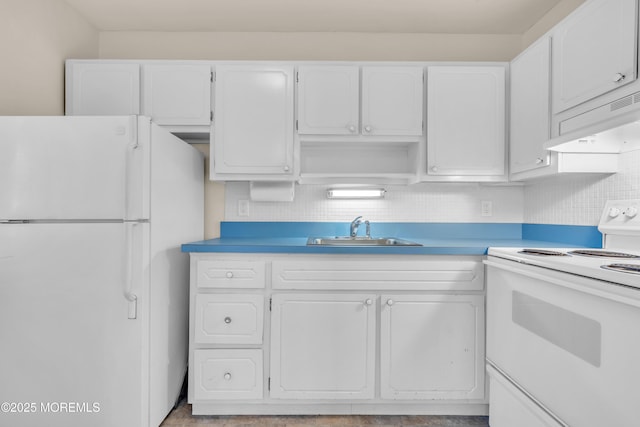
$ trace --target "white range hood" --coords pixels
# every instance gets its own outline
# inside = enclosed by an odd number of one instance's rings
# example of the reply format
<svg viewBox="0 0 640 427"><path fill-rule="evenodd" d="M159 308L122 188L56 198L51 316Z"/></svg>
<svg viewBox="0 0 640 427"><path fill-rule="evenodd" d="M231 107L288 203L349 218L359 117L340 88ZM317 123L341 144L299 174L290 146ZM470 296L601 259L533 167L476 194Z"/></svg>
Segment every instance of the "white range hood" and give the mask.
<svg viewBox="0 0 640 427"><path fill-rule="evenodd" d="M637 92L565 120L559 123L560 135L553 138L544 144L544 148L553 151L569 153L618 153L640 149L640 92Z"/></svg>

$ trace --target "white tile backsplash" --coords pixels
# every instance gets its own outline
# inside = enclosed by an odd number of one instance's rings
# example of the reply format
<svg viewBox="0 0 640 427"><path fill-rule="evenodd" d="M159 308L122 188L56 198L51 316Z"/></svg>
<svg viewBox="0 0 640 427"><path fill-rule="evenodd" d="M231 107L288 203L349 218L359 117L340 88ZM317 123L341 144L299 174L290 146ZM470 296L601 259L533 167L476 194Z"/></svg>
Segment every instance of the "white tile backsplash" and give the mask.
<svg viewBox="0 0 640 427"><path fill-rule="evenodd" d="M361 215L372 221L393 222L523 222L523 187L507 185L488 185L449 183L424 183L407 186L393 185L383 185L387 192L383 200L327 200L325 194L330 185L296 185L294 202L249 202L249 216L238 216L238 200L249 200L248 183L230 182L226 184L225 221L351 221L354 217ZM481 216L481 205L484 200L492 202L492 216Z"/></svg>
<svg viewBox="0 0 640 427"><path fill-rule="evenodd" d="M526 186L524 190L524 222L531 223L580 225L597 225L603 208L607 200L614 199L635 199L640 198L640 150L620 154L620 168L618 173L610 175L583 176L554 178Z"/></svg>
<svg viewBox="0 0 640 427"><path fill-rule="evenodd" d="M610 199L629 199L640 198L640 150L620 154L620 172L610 175L588 175L555 177L529 184L524 187L516 185L490 185L447 183L424 183L407 186L386 185L387 193L383 200L329 200L324 196L328 185L296 185L294 202L249 202L249 216L238 216L238 200L249 200L249 183L239 182L226 183L225 204L225 221L349 221L361 214L372 221L393 222L518 222L548 224L597 225L605 202ZM492 202L492 216L481 216L481 205L484 200Z"/></svg>
<svg viewBox="0 0 640 427"><path fill-rule="evenodd" d="M620 172L610 175L591 175L554 177L522 187L517 185L488 185L449 183L424 183L407 186L386 185L387 193L383 200L329 200L324 196L328 185L296 185L294 202L249 202L249 216L238 216L238 200L249 200L249 183L232 182L226 183L225 204L225 221L349 221L361 214L372 221L391 222L517 222L548 224L597 225L606 200L640 198L640 150L620 154ZM492 202L492 216L481 216L481 205L484 200Z"/></svg>

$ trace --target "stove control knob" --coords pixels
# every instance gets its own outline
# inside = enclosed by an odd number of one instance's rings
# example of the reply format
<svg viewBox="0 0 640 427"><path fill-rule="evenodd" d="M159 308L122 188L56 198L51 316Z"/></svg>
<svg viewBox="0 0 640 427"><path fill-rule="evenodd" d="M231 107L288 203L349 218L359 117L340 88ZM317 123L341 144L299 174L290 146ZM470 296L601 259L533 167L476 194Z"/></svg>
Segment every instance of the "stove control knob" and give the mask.
<svg viewBox="0 0 640 427"><path fill-rule="evenodd" d="M638 213L638 209L635 207L628 207L624 213L625 216L629 218L634 218Z"/></svg>
<svg viewBox="0 0 640 427"><path fill-rule="evenodd" d="M615 207L611 207L608 214L609 217L613 218L617 217L620 213L620 209Z"/></svg>

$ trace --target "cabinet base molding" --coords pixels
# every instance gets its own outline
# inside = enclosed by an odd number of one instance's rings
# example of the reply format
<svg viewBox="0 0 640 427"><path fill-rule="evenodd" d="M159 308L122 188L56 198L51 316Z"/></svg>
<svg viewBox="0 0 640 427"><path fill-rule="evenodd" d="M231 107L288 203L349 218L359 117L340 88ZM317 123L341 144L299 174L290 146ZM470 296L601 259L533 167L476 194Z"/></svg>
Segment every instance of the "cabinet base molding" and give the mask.
<svg viewBox="0 0 640 427"><path fill-rule="evenodd" d="M456 403L448 404L440 402L431 404L422 402L409 404L383 403L370 402L366 403L352 403L282 404L272 402L261 404L236 404L225 402L214 404L208 403L204 404L192 403L192 415L447 415L470 416L488 416L490 407L485 403Z"/></svg>

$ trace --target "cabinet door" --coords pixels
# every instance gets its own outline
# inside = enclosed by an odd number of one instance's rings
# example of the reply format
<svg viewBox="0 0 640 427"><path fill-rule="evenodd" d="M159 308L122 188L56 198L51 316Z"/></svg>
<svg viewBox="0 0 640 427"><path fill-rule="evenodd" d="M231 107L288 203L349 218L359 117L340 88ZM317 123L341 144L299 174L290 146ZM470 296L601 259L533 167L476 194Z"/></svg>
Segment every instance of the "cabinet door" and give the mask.
<svg viewBox="0 0 640 427"><path fill-rule="evenodd" d="M101 63L69 62L66 66L66 115L135 115L140 114L140 72L138 64L120 63Z"/></svg>
<svg viewBox="0 0 640 427"><path fill-rule="evenodd" d="M484 353L484 297L479 295L382 295L381 300L381 355L380 359L381 373L381 397L389 399L483 399L485 386Z"/></svg>
<svg viewBox="0 0 640 427"><path fill-rule="evenodd" d="M298 68L298 134L317 134L340 135L357 134L359 130L359 68L355 66L303 66Z"/></svg>
<svg viewBox="0 0 640 427"><path fill-rule="evenodd" d="M175 65L163 64L143 65L143 114L149 116L157 123L163 125L209 125L211 112L211 67L207 65L195 65L179 64Z"/></svg>
<svg viewBox="0 0 640 427"><path fill-rule="evenodd" d="M374 397L375 355L375 295L359 294L275 294L272 299L271 358L271 398L316 399L365 399Z"/></svg>
<svg viewBox="0 0 640 427"><path fill-rule="evenodd" d="M408 135L421 136L423 131L423 67L364 67L362 71L362 135Z"/></svg>
<svg viewBox="0 0 640 427"><path fill-rule="evenodd" d="M503 175L505 170L505 72L503 67L441 66L428 67L427 112L427 162L429 175L449 175L470 176Z"/></svg>
<svg viewBox="0 0 640 427"><path fill-rule="evenodd" d="M550 38L545 37L529 48L511 63L510 72L511 83L510 146L510 173L516 173L549 165L549 155L542 145L550 138Z"/></svg>
<svg viewBox="0 0 640 427"><path fill-rule="evenodd" d="M636 38L637 0L594 0L586 4L562 22L553 33L553 112L558 113L630 82L636 79Z"/></svg>
<svg viewBox="0 0 640 427"><path fill-rule="evenodd" d="M211 149L215 172L220 173L249 174L293 174L293 68L287 66L279 67L264 66L222 65L216 67L214 127L214 137Z"/></svg>

